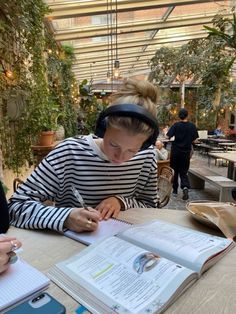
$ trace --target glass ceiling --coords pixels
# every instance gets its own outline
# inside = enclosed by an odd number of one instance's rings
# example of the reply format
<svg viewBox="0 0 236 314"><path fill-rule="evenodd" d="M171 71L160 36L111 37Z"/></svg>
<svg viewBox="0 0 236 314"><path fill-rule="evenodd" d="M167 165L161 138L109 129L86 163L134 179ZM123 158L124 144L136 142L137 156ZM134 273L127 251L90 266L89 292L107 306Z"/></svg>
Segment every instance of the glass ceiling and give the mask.
<svg viewBox="0 0 236 314"><path fill-rule="evenodd" d="M78 80L92 79L95 84L107 82L107 73L114 73L114 60L119 59L120 78L132 76L139 76L146 77L150 70L147 63L161 46L168 45L177 47L184 44L194 38L201 38L207 36L207 32L203 29L203 25L211 25L212 18L218 13L232 16L232 8L234 1L223 1L181 0L177 1L163 0L81 0L45 0L52 10L47 19L58 43L72 45L75 49L76 59L74 63L73 70Z"/></svg>

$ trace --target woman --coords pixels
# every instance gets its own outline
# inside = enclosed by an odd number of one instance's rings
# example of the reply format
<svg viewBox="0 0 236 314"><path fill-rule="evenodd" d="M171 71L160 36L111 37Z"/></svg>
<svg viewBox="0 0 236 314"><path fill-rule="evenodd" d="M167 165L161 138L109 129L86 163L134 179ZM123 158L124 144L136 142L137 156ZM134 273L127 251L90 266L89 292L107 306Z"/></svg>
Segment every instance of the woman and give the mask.
<svg viewBox="0 0 236 314"><path fill-rule="evenodd" d="M0 274L8 269L9 266L12 261L13 256L15 256L14 250L15 250L21 246L21 243L14 237L6 237L2 235L0 235ZM9 226L9 216L5 194L3 189L1 181L0 182L0 204L1 208L0 215L0 233L4 233L8 230Z"/></svg>
<svg viewBox="0 0 236 314"><path fill-rule="evenodd" d="M97 121L95 134L66 139L57 146L38 166L24 184L21 185L11 199L9 206L12 224L18 227L36 229L48 228L62 232L66 228L77 232L86 231L92 231L96 229L100 220L118 216L119 211L134 207L157 207L157 176L154 146L158 134L156 117L157 89L152 84L146 81L139 81L128 79L124 83L119 91L112 95L110 105L100 115ZM72 185L76 188L82 196L90 210L86 210L73 194ZM47 206L42 203L48 199L54 202L56 206Z"/></svg>

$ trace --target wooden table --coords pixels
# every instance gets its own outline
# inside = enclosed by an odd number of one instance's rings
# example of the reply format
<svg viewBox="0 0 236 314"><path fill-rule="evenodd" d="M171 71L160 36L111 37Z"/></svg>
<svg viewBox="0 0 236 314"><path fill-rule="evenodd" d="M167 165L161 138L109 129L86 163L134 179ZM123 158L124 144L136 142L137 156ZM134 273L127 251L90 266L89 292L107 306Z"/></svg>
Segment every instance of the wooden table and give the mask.
<svg viewBox="0 0 236 314"><path fill-rule="evenodd" d="M227 314L236 313L236 300L235 296L236 286L236 247L211 268L191 287L167 309L165 313L186 314L192 313L197 314L223 313ZM77 253L84 248L84 245L54 232L46 231L17 229L12 226L7 234L16 236L23 241L23 252L19 254L28 262L46 274L50 267L55 263L65 259ZM221 235L217 230L211 229L195 221L186 210L152 209L132 209L120 213L120 218L133 223L140 223L149 221L153 219L162 219L169 222L176 223L206 232ZM51 283L48 292L55 297L66 306L67 314L74 314L79 304L53 283Z"/></svg>
<svg viewBox="0 0 236 314"><path fill-rule="evenodd" d="M44 157L48 155L50 151L54 149L60 142L61 141L56 141L52 144L47 146L43 146L37 145L31 146L32 151L35 158L35 166L39 166L38 165L42 160Z"/></svg>
<svg viewBox="0 0 236 314"><path fill-rule="evenodd" d="M233 151L236 147L236 143L234 142L227 142L223 143L220 143L218 144L221 148L222 146L225 151L225 152L229 152L227 151L231 148Z"/></svg>
<svg viewBox="0 0 236 314"><path fill-rule="evenodd" d="M236 163L236 152L225 152L221 153L209 153L209 157L210 156L228 161L228 166L227 177L231 179L236 181L236 177L235 168L234 164Z"/></svg>

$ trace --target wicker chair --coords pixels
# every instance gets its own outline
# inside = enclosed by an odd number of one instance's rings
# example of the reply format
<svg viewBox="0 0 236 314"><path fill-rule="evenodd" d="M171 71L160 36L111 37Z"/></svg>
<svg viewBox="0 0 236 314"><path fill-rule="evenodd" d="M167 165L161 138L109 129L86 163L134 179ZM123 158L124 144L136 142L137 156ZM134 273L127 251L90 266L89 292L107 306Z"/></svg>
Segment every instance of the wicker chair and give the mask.
<svg viewBox="0 0 236 314"><path fill-rule="evenodd" d="M13 190L15 193L17 189L23 182L21 179L17 178L16 177L13 181ZM54 202L50 201L51 200L47 200L43 202L44 205L49 206L53 206L55 205Z"/></svg>
<svg viewBox="0 0 236 314"><path fill-rule="evenodd" d="M157 172L159 177L160 175L160 173L163 167L168 166L169 168L170 164L170 160L168 159L166 160L157 160Z"/></svg>
<svg viewBox="0 0 236 314"><path fill-rule="evenodd" d="M161 208L167 205L170 199L172 189L172 185L174 174L174 170L171 168L167 166L163 166L159 176L158 179L158 208Z"/></svg>
<svg viewBox="0 0 236 314"><path fill-rule="evenodd" d="M173 182L174 174L174 170L170 167L166 165L164 165L160 170L159 176L163 176L167 178L171 183Z"/></svg>
<svg viewBox="0 0 236 314"><path fill-rule="evenodd" d="M23 182L21 179L17 178L16 177L13 181L13 190L15 193L20 184L24 183Z"/></svg>

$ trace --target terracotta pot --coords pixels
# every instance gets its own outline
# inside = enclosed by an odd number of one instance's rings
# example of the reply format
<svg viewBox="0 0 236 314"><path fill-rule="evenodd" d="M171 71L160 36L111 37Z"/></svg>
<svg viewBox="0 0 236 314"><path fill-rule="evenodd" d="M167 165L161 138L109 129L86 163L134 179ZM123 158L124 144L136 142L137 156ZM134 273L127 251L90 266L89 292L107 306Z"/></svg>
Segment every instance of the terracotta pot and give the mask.
<svg viewBox="0 0 236 314"><path fill-rule="evenodd" d="M39 136L39 140L38 145L41 146L48 146L52 145L54 141L54 137L55 133L54 131L42 131Z"/></svg>

